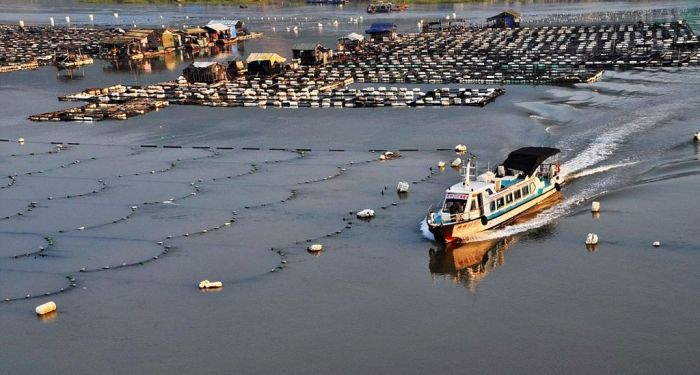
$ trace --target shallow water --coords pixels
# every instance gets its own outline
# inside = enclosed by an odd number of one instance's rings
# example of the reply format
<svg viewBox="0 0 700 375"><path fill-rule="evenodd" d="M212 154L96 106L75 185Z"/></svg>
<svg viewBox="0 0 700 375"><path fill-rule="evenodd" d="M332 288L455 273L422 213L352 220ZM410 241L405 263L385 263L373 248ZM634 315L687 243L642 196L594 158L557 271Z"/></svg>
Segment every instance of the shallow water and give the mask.
<svg viewBox="0 0 700 375"><path fill-rule="evenodd" d="M700 328L695 322L700 299L697 192L700 181L700 147L690 139L699 129L698 69L606 72L602 82L574 87L506 86L507 94L485 108L363 109L288 109L173 107L124 121L92 123L30 123L27 115L70 106L55 97L89 87L157 82L175 77L188 61L177 61L153 63L151 71L115 70L103 61L86 68L76 80L57 79L53 68L0 75L0 138L27 142L0 142L0 176L18 175L0 184L0 297L20 300L0 304L0 372L5 373L173 373L394 373L459 372L492 373L693 373L698 366ZM455 156L446 150L458 143L467 144L483 165L501 161L512 149L530 144L561 147L563 167L570 179L559 200L526 220L454 249L442 249L422 233L420 221L458 176L453 170L437 171L437 160L451 161ZM652 1L523 5L524 14L580 14L609 10L690 8L694 2ZM269 50L287 51L295 41L332 40L338 35L363 29L369 21L365 25L343 24L338 29L309 27L297 36L284 31L247 43L235 53ZM6 21L18 15L41 23L52 13L111 15L112 11L65 1L46 7L46 2L10 3L0 19ZM406 28L429 16L453 11L474 18L493 13L503 4L427 7L397 15ZM320 19L362 14L355 8L308 7L272 10L271 16L294 13ZM37 320L32 309L48 299L56 301L60 311L49 319ZM192 18L239 10L225 7L186 7ZM398 160L382 161L370 149L407 149ZM222 291L202 293L195 286L203 279L224 281ZM208 146L212 149L142 149L141 144ZM361 222L348 212L373 207L378 216ZM588 232L598 233L601 243L590 252L583 243ZM155 9L168 20L186 12L175 6ZM393 191L398 181L412 182L407 197L400 197ZM134 17L144 9L116 6L122 18ZM320 257L309 254L305 248L316 241L325 245ZM592 217L588 208L594 198L603 204L599 218ZM54 141L80 142L57 152ZM269 148L312 149L303 154ZM35 297L64 288L66 292L46 297Z"/></svg>

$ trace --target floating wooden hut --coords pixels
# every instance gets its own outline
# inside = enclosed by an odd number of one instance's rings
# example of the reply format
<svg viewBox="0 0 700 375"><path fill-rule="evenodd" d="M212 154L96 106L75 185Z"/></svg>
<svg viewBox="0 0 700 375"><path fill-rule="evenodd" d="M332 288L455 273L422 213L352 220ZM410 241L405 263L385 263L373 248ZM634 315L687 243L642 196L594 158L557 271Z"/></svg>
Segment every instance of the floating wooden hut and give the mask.
<svg viewBox="0 0 700 375"><path fill-rule="evenodd" d="M286 59L275 53L251 53L246 60L248 67L248 75L255 75L268 76L282 73L284 70L284 64Z"/></svg>
<svg viewBox="0 0 700 375"><path fill-rule="evenodd" d="M354 32L338 39L337 44L337 49L340 51L355 51L360 49L364 43L365 39L361 34L355 33Z"/></svg>
<svg viewBox="0 0 700 375"><path fill-rule="evenodd" d="M247 72L247 68L246 63L245 61L237 60L233 60L229 62L228 67L228 73L231 78L242 76Z"/></svg>
<svg viewBox="0 0 700 375"><path fill-rule="evenodd" d="M300 64L305 66L316 65L324 65L330 63L332 59L332 51L319 44L309 43L303 43L293 47L292 51L293 55L293 59L298 59Z"/></svg>
<svg viewBox="0 0 700 375"><path fill-rule="evenodd" d="M208 34L207 30L197 27L195 28L189 28L185 30L185 38L184 43L187 48L195 50L209 46L209 41Z"/></svg>
<svg viewBox="0 0 700 375"><path fill-rule="evenodd" d="M183 70L183 75L189 83L204 83L211 84L228 80L229 78L228 72L226 66L217 62L193 62Z"/></svg>
<svg viewBox="0 0 700 375"><path fill-rule="evenodd" d="M211 23L201 27L207 31L208 35L210 41L214 42L221 43L232 38L231 32L231 28L225 25L218 23Z"/></svg>
<svg viewBox="0 0 700 375"><path fill-rule="evenodd" d="M395 40L397 36L397 26L392 23L374 23L365 31L369 36L372 41L386 41Z"/></svg>
<svg viewBox="0 0 700 375"><path fill-rule="evenodd" d="M246 35L247 31L244 26L243 22L239 20L211 20L208 24L217 24L224 25L229 27L231 38L235 38L240 35Z"/></svg>
<svg viewBox="0 0 700 375"><path fill-rule="evenodd" d="M522 16L519 12L509 9L505 11L498 14L487 19L487 23L493 27L500 28L515 28L519 27L522 20Z"/></svg>
<svg viewBox="0 0 700 375"><path fill-rule="evenodd" d="M176 30L170 29L166 29L161 33L162 46L165 50L181 48L183 45L182 34Z"/></svg>

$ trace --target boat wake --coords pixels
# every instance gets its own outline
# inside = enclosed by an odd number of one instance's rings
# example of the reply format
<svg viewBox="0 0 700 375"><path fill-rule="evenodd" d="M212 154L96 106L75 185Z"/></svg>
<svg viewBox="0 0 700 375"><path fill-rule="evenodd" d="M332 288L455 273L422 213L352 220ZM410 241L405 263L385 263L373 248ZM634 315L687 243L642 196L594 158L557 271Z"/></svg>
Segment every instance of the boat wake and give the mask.
<svg viewBox="0 0 700 375"><path fill-rule="evenodd" d="M571 180L596 174L627 166L638 164L637 160L632 162L625 162L616 164L606 165L585 169L572 173L563 176L566 182Z"/></svg>

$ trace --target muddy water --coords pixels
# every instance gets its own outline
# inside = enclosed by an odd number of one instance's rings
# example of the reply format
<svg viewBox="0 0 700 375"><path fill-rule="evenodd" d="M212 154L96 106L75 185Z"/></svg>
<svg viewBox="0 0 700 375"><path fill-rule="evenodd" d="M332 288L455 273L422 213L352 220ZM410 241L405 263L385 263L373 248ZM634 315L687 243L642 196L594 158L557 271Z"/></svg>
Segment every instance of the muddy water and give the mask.
<svg viewBox="0 0 700 375"><path fill-rule="evenodd" d="M700 182L700 147L690 139L699 128L698 69L608 72L600 83L570 88L506 86L507 94L485 108L276 110L174 107L121 122L33 124L25 120L29 114L68 106L55 96L91 87L122 83L156 82L175 77L185 62L163 69L112 69L108 63L96 63L73 80L59 79L51 68L0 75L0 139L25 138L25 143L0 142L0 169L2 176L0 195L0 299L18 299L0 304L0 370L4 373L74 372L79 373L412 373L473 371L477 373L692 373L698 367L700 330L697 325L699 274L697 187ZM464 142L483 162L498 163L514 148L527 145L559 146L569 182L558 201L515 225L489 234L484 240L444 250L421 231L422 216L459 177L453 170L437 171L437 160L451 161L455 154L435 149L451 147ZM325 29L267 38L244 45L244 52L288 47L292 42L338 35ZM572 2L559 6L532 4L522 10L534 13L582 13L601 10L601 4ZM41 321L34 316L33 307L50 298L58 303L59 313ZM407 26L447 8L426 8L399 16ZM84 15L92 11L68 2L50 9L21 8L38 19L67 5ZM407 149L398 160L380 161L369 149ZM224 289L202 294L195 286L203 279L224 281ZM313 7L302 11L320 18L351 11ZM378 216L362 222L348 212L372 207ZM668 9L670 2L634 2L637 9ZM211 149L141 148L142 144L207 146ZM408 195L402 199L393 192L398 180L412 183ZM593 250L583 244L588 232L597 232L602 242ZM593 218L588 209L593 199L602 203L601 216ZM316 241L326 249L317 257L305 248ZM488 14L501 5L463 9ZM50 141L78 142L59 151ZM613 11L630 6L628 2L605 3ZM345 24L337 34L363 27ZM165 8L163 15L179 14L179 8ZM312 149L304 153L270 149Z"/></svg>

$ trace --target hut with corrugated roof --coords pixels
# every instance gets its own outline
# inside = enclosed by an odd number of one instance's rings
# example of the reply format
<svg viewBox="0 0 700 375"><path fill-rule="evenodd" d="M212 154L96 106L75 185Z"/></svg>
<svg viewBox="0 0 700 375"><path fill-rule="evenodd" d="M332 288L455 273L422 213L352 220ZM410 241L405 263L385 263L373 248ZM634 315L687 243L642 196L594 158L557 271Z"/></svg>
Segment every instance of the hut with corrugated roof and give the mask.
<svg viewBox="0 0 700 375"><path fill-rule="evenodd" d="M204 83L211 84L228 80L229 78L226 66L217 62L193 62L183 70L183 75L189 83Z"/></svg>
<svg viewBox="0 0 700 375"><path fill-rule="evenodd" d="M286 59L283 57L275 53L251 53L246 60L247 64L247 70L249 75L259 75L266 76L278 74L284 72Z"/></svg>

